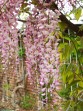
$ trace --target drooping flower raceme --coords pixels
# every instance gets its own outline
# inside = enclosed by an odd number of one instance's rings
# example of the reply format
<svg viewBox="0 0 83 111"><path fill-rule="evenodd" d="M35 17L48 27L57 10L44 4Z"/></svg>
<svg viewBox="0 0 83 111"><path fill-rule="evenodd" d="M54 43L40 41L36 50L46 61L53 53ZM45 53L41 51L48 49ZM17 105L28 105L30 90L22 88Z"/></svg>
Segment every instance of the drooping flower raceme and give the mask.
<svg viewBox="0 0 83 111"><path fill-rule="evenodd" d="M59 39L58 38L58 29L59 31L58 22L59 22L58 18L60 13L59 13L56 9L54 13L52 10L46 9L39 10L35 8L31 11L33 11L33 13L32 15L28 17L27 22L27 27L25 32L26 36L24 39L24 41L26 52L26 64L27 72L28 76L31 80L33 83L33 79L36 78L38 79L38 83L40 87L40 92L42 92L42 96L46 96L45 97L44 99L48 99L46 92L51 94L55 88L57 89L59 84L58 79L59 81L59 60L58 43Z"/></svg>
<svg viewBox="0 0 83 111"><path fill-rule="evenodd" d="M76 0L37 0L40 2L38 3L42 5L42 9L44 7L50 7L50 4L51 6L54 2L55 3L58 9L62 11L64 10L66 12L67 10L67 13L71 11L73 8L74 7L75 7L77 3L76 4ZM39 8L40 8L40 7L39 6ZM56 7L55 6L55 8L56 8Z"/></svg>
<svg viewBox="0 0 83 111"><path fill-rule="evenodd" d="M8 70L8 65L11 63L13 63L14 73L13 71L14 75L16 73L15 70L16 72L15 68L17 60L17 55L18 51L17 53L18 47L18 29L16 28L17 26L17 17L22 1L23 0L0 0L0 51L2 60L3 68L4 69L5 69L4 71L5 73L7 68Z"/></svg>

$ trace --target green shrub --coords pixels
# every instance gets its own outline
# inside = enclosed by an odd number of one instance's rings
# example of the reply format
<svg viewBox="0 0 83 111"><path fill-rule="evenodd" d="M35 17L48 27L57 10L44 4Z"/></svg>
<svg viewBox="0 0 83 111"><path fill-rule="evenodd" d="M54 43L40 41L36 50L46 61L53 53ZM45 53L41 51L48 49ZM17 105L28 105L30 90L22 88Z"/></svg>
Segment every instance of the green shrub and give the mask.
<svg viewBox="0 0 83 111"><path fill-rule="evenodd" d="M35 100L36 102L36 98L33 96L29 94L28 94L26 95L22 98L22 100L20 106L24 109L31 110L29 109L34 109L34 108L36 104Z"/></svg>

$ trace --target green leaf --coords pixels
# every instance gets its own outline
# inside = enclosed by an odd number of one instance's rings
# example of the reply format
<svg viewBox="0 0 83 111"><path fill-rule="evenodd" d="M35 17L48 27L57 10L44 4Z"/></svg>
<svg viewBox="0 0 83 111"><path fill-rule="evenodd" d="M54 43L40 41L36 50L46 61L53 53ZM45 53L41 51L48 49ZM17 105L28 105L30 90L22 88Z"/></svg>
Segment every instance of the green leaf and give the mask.
<svg viewBox="0 0 83 111"><path fill-rule="evenodd" d="M75 14L76 21L77 19L78 21L81 15L82 11L82 10L83 9L80 8L76 9Z"/></svg>
<svg viewBox="0 0 83 111"><path fill-rule="evenodd" d="M80 38L81 46L83 49L83 37Z"/></svg>
<svg viewBox="0 0 83 111"><path fill-rule="evenodd" d="M61 31L63 31L67 28L67 24L63 22L59 22L59 24Z"/></svg>
<svg viewBox="0 0 83 111"><path fill-rule="evenodd" d="M74 86L75 85L79 82L81 81L79 80L74 80L70 85L70 86Z"/></svg>
<svg viewBox="0 0 83 111"><path fill-rule="evenodd" d="M83 81L80 81L79 84L79 86L83 88Z"/></svg>
<svg viewBox="0 0 83 111"><path fill-rule="evenodd" d="M67 69L65 64L60 67L60 71L62 76L63 83L66 83L66 79L67 75L66 70Z"/></svg>
<svg viewBox="0 0 83 111"><path fill-rule="evenodd" d="M83 31L83 25L81 25L80 27L79 25L79 30L82 31Z"/></svg>
<svg viewBox="0 0 83 111"><path fill-rule="evenodd" d="M73 82L74 76L72 72L72 76L71 74L67 79L67 81L69 84ZM71 73L71 72L70 71L70 73Z"/></svg>
<svg viewBox="0 0 83 111"><path fill-rule="evenodd" d="M68 111L67 110L70 105L70 101L68 99L66 102L65 101L63 105L64 111Z"/></svg>
<svg viewBox="0 0 83 111"><path fill-rule="evenodd" d="M78 111L83 111L83 102L79 101L81 102L78 102L77 107Z"/></svg>

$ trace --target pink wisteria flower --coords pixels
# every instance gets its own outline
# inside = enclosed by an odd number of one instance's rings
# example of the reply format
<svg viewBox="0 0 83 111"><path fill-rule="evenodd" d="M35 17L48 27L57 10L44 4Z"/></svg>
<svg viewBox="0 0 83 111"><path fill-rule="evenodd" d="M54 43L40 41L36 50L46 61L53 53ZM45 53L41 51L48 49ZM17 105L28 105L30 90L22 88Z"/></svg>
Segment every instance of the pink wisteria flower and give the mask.
<svg viewBox="0 0 83 111"><path fill-rule="evenodd" d="M22 1L23 0L0 0L0 10L1 8L0 13L0 51L2 59L3 70L4 68L6 72L7 67L8 69L8 64L10 64L11 59L14 58L16 59L14 59L14 63L13 65L15 66L11 66L11 67L15 68L14 69L12 73L16 74L16 70L15 70L16 68L14 67L18 66L16 65L17 63L18 55L17 51L18 53L18 29L16 28L17 24L17 18L20 8Z"/></svg>
<svg viewBox="0 0 83 111"><path fill-rule="evenodd" d="M26 51L26 63L28 77L29 75L31 78L35 77L37 81L40 81L36 84L39 84L40 87L39 88L42 93L42 97L44 95L47 99L47 93L51 92L50 93L50 94L54 92L52 91L57 88L55 87L58 87L59 81L56 80L59 79L59 58L58 45L58 41L60 41L56 38L57 34L55 31L56 28L57 33L59 29L58 26L58 16L61 14L57 11L53 12L52 10L47 9L42 9L40 10L34 7L31 18L30 15L27 20L26 31L25 29L26 38L24 38L25 47ZM27 62L27 61L31 61L29 62ZM27 40L27 45L26 43ZM38 15L37 13L38 11ZM49 15L49 19L48 17ZM48 22L49 20L49 24ZM27 67L28 66L30 67Z"/></svg>

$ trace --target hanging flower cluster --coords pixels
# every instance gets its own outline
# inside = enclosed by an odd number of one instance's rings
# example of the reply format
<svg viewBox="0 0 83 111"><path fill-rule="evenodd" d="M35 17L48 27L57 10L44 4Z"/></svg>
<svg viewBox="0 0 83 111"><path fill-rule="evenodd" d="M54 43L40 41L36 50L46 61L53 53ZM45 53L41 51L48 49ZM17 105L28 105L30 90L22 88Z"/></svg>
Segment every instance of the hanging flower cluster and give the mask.
<svg viewBox="0 0 83 111"><path fill-rule="evenodd" d="M69 12L74 8L72 7L76 5L76 0L37 0L40 2L38 3L42 5L43 8L43 6L46 7L51 7L49 6L53 4L53 3L57 4L57 8L59 8L59 10L62 10L60 11L65 10L66 13L66 11ZM39 8L40 8L40 7L39 6ZM56 7L55 6L55 8L56 8Z"/></svg>
<svg viewBox="0 0 83 111"><path fill-rule="evenodd" d="M10 64L10 59L14 60L14 64L15 64L17 60L18 40L18 31L16 27L17 27L17 17L22 1L23 0L0 0L0 50L2 61L4 71L6 71L7 67L8 69L8 64ZM14 74L15 72L15 66L14 68Z"/></svg>
<svg viewBox="0 0 83 111"><path fill-rule="evenodd" d="M63 4L64 2L68 2L72 5L76 3L76 0L39 0L40 5L41 4L46 3L51 3L55 2L56 4L56 2L60 4Z"/></svg>
<svg viewBox="0 0 83 111"><path fill-rule="evenodd" d="M59 60L58 43L59 39L57 38L58 36L58 29L59 31L58 22L59 22L58 18L60 14L56 9L55 12L51 11L52 10L46 9L39 10L35 8L33 9L33 13L32 15L28 17L27 22L26 30L25 33L26 33L26 37L24 39L24 43L26 51L26 67L28 76L33 82L33 77L36 77L33 75L36 75L38 79L39 82L38 83L40 87L40 92L42 92L42 96L46 96L45 97L44 99L46 100L48 99L46 93L46 92L49 93L49 92L52 93L55 88L58 89L59 81L58 83L59 77Z"/></svg>

